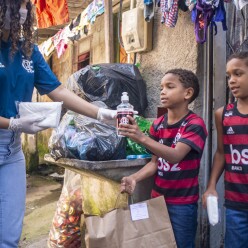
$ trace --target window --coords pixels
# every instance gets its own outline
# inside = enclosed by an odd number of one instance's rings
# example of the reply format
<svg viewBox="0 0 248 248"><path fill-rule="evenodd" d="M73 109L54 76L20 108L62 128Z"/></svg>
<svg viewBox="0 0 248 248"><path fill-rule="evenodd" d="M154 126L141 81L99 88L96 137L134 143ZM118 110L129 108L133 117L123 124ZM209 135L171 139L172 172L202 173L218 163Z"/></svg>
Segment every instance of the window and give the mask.
<svg viewBox="0 0 248 248"><path fill-rule="evenodd" d="M85 67L90 64L90 52L85 52L87 53L84 53L78 56L77 69L79 70Z"/></svg>

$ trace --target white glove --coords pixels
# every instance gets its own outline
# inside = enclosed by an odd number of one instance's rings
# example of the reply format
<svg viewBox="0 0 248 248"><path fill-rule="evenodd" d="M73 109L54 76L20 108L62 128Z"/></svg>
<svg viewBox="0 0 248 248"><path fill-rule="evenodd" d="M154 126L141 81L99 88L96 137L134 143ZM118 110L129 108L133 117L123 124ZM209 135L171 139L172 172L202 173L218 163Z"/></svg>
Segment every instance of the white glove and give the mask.
<svg viewBox="0 0 248 248"><path fill-rule="evenodd" d="M29 134L34 134L47 128L45 127L41 127L40 128L39 123L46 118L43 116L39 116L35 115L37 116L28 117L24 117L16 119L12 118L10 118L9 126L8 129L9 129L16 132L23 132Z"/></svg>
<svg viewBox="0 0 248 248"><path fill-rule="evenodd" d="M116 118L117 116L117 112L116 110L112 110L103 108L99 108L97 115L97 120L101 121L112 120Z"/></svg>
<svg viewBox="0 0 248 248"><path fill-rule="evenodd" d="M117 110L111 110L103 108L99 108L97 115L97 120L101 121L112 120L116 118L117 116ZM134 115L139 113L138 112L138 111L133 111Z"/></svg>

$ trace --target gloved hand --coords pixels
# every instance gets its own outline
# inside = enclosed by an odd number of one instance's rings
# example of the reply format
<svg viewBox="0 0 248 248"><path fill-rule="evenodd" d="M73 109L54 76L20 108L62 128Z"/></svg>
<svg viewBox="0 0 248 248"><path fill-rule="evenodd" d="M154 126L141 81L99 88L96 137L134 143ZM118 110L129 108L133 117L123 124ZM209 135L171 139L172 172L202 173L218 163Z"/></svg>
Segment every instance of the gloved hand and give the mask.
<svg viewBox="0 0 248 248"><path fill-rule="evenodd" d="M97 115L97 120L101 121L112 120L117 117L117 112L116 110L112 110L103 108L99 108Z"/></svg>
<svg viewBox="0 0 248 248"><path fill-rule="evenodd" d="M45 117L43 116L39 116L35 115L37 116L18 118L19 119L10 118L9 126L8 129L15 131L23 132L29 134L34 134L47 128L45 127L40 127L39 124L41 121L45 119Z"/></svg>
<svg viewBox="0 0 248 248"><path fill-rule="evenodd" d="M99 108L97 116L97 120L101 121L112 120L116 118L117 116L117 110L112 110L103 108ZM138 111L133 111L134 114L138 114Z"/></svg>

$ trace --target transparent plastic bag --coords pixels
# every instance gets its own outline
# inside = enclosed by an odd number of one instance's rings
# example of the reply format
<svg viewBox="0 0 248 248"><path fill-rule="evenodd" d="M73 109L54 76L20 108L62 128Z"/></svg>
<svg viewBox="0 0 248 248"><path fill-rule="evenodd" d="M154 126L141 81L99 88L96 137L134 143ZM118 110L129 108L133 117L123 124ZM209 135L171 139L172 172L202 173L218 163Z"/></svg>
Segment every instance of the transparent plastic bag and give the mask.
<svg viewBox="0 0 248 248"><path fill-rule="evenodd" d="M70 136L75 135L76 131L74 127L74 121L75 113L71 111L67 111L65 115L63 117L60 123L58 128L54 129L53 130L49 140L48 145L50 152L51 156L55 159L71 157L74 155L69 153L71 152L67 149L64 137L65 132L67 136L72 135Z"/></svg>
<svg viewBox="0 0 248 248"><path fill-rule="evenodd" d="M81 70L80 70L76 72L71 75L68 79L66 84L66 88L71 91L73 92L80 97L80 98L85 99L85 95L84 94L80 88L77 82L78 82L78 80L81 74Z"/></svg>
<svg viewBox="0 0 248 248"><path fill-rule="evenodd" d="M69 137L65 133L65 140L66 146L70 153L82 160L99 161L112 160L121 159L125 158L125 138L118 137L116 127L111 126L93 119L83 116L78 115L74 118L75 126L77 131L74 135Z"/></svg>
<svg viewBox="0 0 248 248"><path fill-rule="evenodd" d="M72 158L84 160L97 161L124 159L126 156L126 143L125 139L118 136L116 127L109 124L103 123L91 118L68 111L64 116L58 128L53 131L49 141L49 147L51 156L55 159L58 159L62 157L67 158ZM97 104L99 107L99 101Z"/></svg>
<svg viewBox="0 0 248 248"><path fill-rule="evenodd" d="M65 170L64 184L62 190L60 197L58 201L57 206L54 217L53 216L52 226L49 233L48 243L48 247L53 248L69 248L67 247L80 248L81 246L81 232L80 227L82 211L82 205L81 182L81 177L80 175L68 170Z"/></svg>

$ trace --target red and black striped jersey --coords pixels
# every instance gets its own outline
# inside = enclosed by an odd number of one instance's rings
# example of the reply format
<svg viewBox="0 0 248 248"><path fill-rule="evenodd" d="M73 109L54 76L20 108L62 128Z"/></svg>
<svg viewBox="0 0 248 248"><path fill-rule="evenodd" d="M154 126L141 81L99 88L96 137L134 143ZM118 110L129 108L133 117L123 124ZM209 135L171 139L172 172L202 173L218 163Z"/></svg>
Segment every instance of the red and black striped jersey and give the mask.
<svg viewBox="0 0 248 248"><path fill-rule="evenodd" d="M187 115L178 122L172 125L168 125L167 120L167 113L154 121L150 129L150 137L162 144L174 148L179 141L190 146L191 148L190 152L183 158L183 160L176 164L172 164L162 158L158 158L158 169L155 178L155 183L152 192L152 197L156 197L162 195L165 197L166 203L171 204L186 204L197 203L199 196L199 188L198 177L200 165L200 162L204 147L207 133L204 121L197 115L191 111Z"/></svg>
<svg viewBox="0 0 248 248"><path fill-rule="evenodd" d="M223 141L225 157L225 206L229 208L233 208L243 210L248 210L248 115L244 115L240 113L237 108L237 102L229 104L224 107L223 116Z"/></svg>

